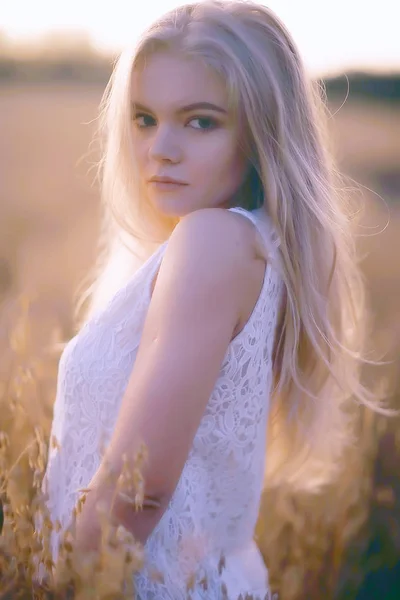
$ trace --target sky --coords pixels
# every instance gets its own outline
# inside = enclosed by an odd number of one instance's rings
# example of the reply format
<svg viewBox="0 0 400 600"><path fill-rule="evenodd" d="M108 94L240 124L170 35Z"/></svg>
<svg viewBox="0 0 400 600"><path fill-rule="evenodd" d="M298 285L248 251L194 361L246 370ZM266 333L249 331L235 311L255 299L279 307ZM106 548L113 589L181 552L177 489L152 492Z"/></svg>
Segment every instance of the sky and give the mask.
<svg viewBox="0 0 400 600"><path fill-rule="evenodd" d="M287 25L299 47L308 69L315 74L353 69L392 70L400 71L400 0L334 0L267 0L258 3L268 5ZM187 3L174 0L90 0L0 0L0 29L13 39L29 40L51 31L76 31L88 33L96 46L103 51L117 51L134 40L146 26L161 14L177 5Z"/></svg>

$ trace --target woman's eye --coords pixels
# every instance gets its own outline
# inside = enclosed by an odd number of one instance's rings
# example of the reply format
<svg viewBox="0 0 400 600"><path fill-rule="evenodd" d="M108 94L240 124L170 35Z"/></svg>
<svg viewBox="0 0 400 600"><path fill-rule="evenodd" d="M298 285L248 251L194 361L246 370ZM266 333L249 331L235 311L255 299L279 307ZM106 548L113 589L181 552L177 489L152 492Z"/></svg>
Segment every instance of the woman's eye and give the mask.
<svg viewBox="0 0 400 600"><path fill-rule="evenodd" d="M191 119L188 123L198 122L196 126L190 126L194 129L205 131L217 128L217 123L214 118L208 117L197 117ZM136 113L132 118L133 121L139 129L147 128L155 125L155 119L149 115L142 113Z"/></svg>
<svg viewBox="0 0 400 600"><path fill-rule="evenodd" d="M216 121L212 118L208 117L198 117L196 118L192 118L190 122L196 121L201 125L198 127L192 127L195 129L206 130L213 129L218 126L217 125Z"/></svg>
<svg viewBox="0 0 400 600"><path fill-rule="evenodd" d="M133 120L137 125L140 128L144 128L153 124L154 120L150 115L143 114L137 113L137 114L133 116ZM147 122L146 124L146 120L147 118ZM149 124L149 120L151 121Z"/></svg>

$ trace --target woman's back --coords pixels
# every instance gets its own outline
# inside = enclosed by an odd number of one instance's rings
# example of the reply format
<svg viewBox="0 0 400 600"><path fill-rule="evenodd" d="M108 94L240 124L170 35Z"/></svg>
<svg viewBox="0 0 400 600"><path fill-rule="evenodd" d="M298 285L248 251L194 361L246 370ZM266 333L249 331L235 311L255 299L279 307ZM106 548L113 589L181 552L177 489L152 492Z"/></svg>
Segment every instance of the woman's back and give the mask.
<svg viewBox="0 0 400 600"><path fill-rule="evenodd" d="M267 422L272 375L272 354L281 287L280 277L273 267L274 250L272 230L267 219L261 218L263 208L252 213L242 209L228 209L245 215L258 227L271 259L267 263L262 289L249 320L229 345L221 367L219 376L209 400L176 489L163 516L147 541L145 548L148 561L162 573L165 583L151 582L146 570L134 577L139 596L147 599L184 597L184 581L196 567L197 559L208 571L209 587L205 597L217 597L221 586L217 576L220 553L226 554L226 567L222 573L230 597L236 597L241 593L257 593L264 596L267 592L267 572L253 539L258 513L264 475ZM61 358L52 432L61 447L51 450L44 484L48 486L50 511L53 520L59 519L63 529L68 526L80 489L86 488L100 464L102 443L105 448L112 433L120 404L135 359L148 306L153 278L159 267L167 246L166 241L128 283L111 300L104 310L95 315L68 344ZM58 535L53 532L53 555L57 554Z"/></svg>

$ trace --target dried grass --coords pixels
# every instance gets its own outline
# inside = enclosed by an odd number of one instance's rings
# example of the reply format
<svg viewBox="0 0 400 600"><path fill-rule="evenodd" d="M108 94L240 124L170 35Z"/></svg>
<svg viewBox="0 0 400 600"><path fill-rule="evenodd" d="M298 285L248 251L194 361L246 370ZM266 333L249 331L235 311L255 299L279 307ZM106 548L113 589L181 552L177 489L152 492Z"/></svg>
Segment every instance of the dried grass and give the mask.
<svg viewBox="0 0 400 600"><path fill-rule="evenodd" d="M85 599L134 598L132 573L143 567L143 548L125 528L113 526L108 514L99 507L99 513L102 526L102 540L100 553L80 553L75 549L72 528L64 532L56 572L50 554L50 534L53 527L60 529L60 523L52 523L40 488L47 460L48 443L57 444L57 439L49 440L51 420L51 398L54 392L56 368L54 359L33 358L30 343L29 302L23 298L21 315L10 338L13 359L7 380L1 383L0 491L4 514L4 524L0 542L0 598L29 598L48 599L68 598ZM271 587L282 600L297 600L317 598L334 598L347 548L365 532L372 496L372 474L379 437L375 418L365 414L361 426L360 447L348 457L341 484L316 497L295 494L289 489L267 490L263 498L256 538L270 572ZM137 507L142 506L144 485L140 467L145 456L143 448L131 470L127 462L119 481L118 490ZM40 514L43 520L42 532L35 531L34 514ZM83 490L75 510L78 515L86 499L88 490ZM41 581L35 575L39 563L44 564L45 576ZM49 381L49 368L53 374L53 385L41 387L41 380ZM140 494L131 501L133 489ZM188 583L188 595L193 581Z"/></svg>
<svg viewBox="0 0 400 600"><path fill-rule="evenodd" d="M80 158L86 154L102 88L50 86L12 86L1 98L1 113L8 116L2 124L1 148L10 159L1 173L2 187L0 258L0 299L17 289L34 290L42 297L39 314L34 323L27 318L27 300L12 332L9 357L1 345L0 380L0 486L6 517L0 541L0 598L62 598L62 594L44 586L38 589L29 571L33 556L40 556L43 544L35 538L32 517L37 483L41 476L50 430L58 357L40 352L32 340L32 328L40 329L42 341L50 338L50 321L60 323L64 337L69 335L72 291L93 261L98 219L98 192L87 175L87 163ZM398 525L400 518L399 499L400 427L391 425L392 447L384 446L388 439L387 423L363 414L359 453L349 458L341 485L314 499L296 496L289 490L267 490L264 496L257 531L259 544L268 565L273 589L279 591L281 600L293 600L330 598L351 600L369 566L361 563L375 528L387 544L377 563L385 564L400 556ZM397 112L347 102L341 108L333 106L332 133L335 137L343 165L359 179L368 175L364 183L372 189L379 189L368 179L375 171L398 168L399 120ZM381 228L385 233L361 239L361 248L369 254L365 265L379 325L374 344L381 338L399 339L399 273L398 262L400 214L395 197L390 208L391 221L387 229L388 210L384 202L374 194L368 205L367 230L375 234ZM371 478L377 451L378 463L393 459L392 475ZM40 138L42 151L33 156L31 150ZM12 320L1 305L1 332L4 319ZM18 153L6 154L11 148L18 148ZM366 139L374 140L374 144L365 144ZM400 409L400 393L396 402Z"/></svg>

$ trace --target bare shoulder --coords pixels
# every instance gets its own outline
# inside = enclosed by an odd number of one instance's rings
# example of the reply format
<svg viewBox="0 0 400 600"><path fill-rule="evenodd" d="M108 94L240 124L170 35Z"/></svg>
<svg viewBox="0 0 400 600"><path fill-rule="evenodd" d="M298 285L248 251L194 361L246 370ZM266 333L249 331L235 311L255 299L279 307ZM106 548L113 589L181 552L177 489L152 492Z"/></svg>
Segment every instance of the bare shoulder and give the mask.
<svg viewBox="0 0 400 600"><path fill-rule="evenodd" d="M175 229L171 237L175 245L175 237L185 241L189 244L189 249L203 246L218 251L218 255L222 257L232 257L245 261L256 256L255 228L249 220L225 209L217 208L205 208L196 211L185 216Z"/></svg>
<svg viewBox="0 0 400 600"><path fill-rule="evenodd" d="M253 223L247 218L224 209L216 208L208 208L196 211L185 216L179 223L170 238L167 251L170 255L168 263L177 267L186 273L185 281L189 286L191 277L200 278L211 286L217 281L222 284L226 291L230 290L231 301L236 305L237 319L233 337L242 329L252 312L262 286L265 268L265 258L260 255L258 233Z"/></svg>
<svg viewBox="0 0 400 600"><path fill-rule="evenodd" d="M188 214L182 218L170 236L159 272L153 279L151 290L153 292L160 274L163 278L172 277L172 270L189 284L190 278L200 278L206 271L210 278L216 280L222 277L226 280L232 275L231 279L236 277L241 279L241 290L243 286L243 279L248 272L249 264L254 256L254 235L251 222L247 223L245 218L237 218L236 214L222 208L204 208Z"/></svg>
<svg viewBox="0 0 400 600"><path fill-rule="evenodd" d="M251 275L252 267L257 258L254 226L245 218L237 218L236 214L224 209L216 208L207 208L198 210L185 216L176 227L169 240L165 260L171 261L177 266L193 271L197 277L202 277L207 271L211 279L229 281L240 280L239 289L243 291L243 285L248 283L249 274Z"/></svg>

